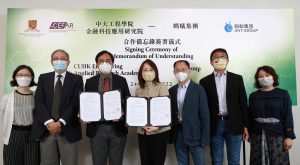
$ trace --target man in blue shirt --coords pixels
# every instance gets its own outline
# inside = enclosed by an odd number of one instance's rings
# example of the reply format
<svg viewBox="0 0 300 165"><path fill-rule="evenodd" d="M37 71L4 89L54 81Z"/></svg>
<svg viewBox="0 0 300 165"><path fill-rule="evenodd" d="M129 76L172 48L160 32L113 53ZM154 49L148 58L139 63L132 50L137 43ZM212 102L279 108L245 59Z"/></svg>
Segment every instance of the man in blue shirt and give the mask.
<svg viewBox="0 0 300 165"><path fill-rule="evenodd" d="M175 148L177 160L179 165L189 165L189 153L191 153L193 160L195 165L205 165L205 146L209 144L210 129L209 114L206 95L204 88L190 80L189 76L191 72L189 62L184 60L179 60L174 63L174 69L173 73L178 81L178 84L170 88L169 91L171 98L172 116L173 124L171 134L171 139L175 141Z"/></svg>
<svg viewBox="0 0 300 165"><path fill-rule="evenodd" d="M226 142L228 165L236 165L240 164L240 151L241 143L242 139L248 139L249 136L248 131L247 98L242 76L229 72L226 69L228 62L228 55L226 49L218 48L213 50L210 57L210 63L214 68L214 72L200 80L200 84L205 88L207 95L208 103L210 112L211 128L211 143L210 147L212 160L212 165L223 165L224 141Z"/></svg>

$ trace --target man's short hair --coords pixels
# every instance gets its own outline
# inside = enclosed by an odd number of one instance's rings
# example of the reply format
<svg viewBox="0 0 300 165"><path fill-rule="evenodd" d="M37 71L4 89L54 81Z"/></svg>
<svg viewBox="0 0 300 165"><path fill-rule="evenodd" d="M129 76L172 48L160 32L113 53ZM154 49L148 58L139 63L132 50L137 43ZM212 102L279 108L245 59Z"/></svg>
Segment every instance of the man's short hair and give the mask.
<svg viewBox="0 0 300 165"><path fill-rule="evenodd" d="M113 53L108 52L110 51L104 50L100 52L96 55L95 60L96 64L98 62L98 58L104 54L108 54L111 58L113 64L114 62L114 58L112 54Z"/></svg>
<svg viewBox="0 0 300 165"><path fill-rule="evenodd" d="M223 48L218 48L214 49L211 53L210 57L210 61L214 60L212 59L214 54L217 52L221 52L225 54L226 54L227 58L228 59L229 59L227 51Z"/></svg>
<svg viewBox="0 0 300 165"><path fill-rule="evenodd" d="M177 63L181 63L181 62L185 63L188 67L190 70L190 63L188 61L184 60L179 60L175 62L174 62L173 66L174 70Z"/></svg>

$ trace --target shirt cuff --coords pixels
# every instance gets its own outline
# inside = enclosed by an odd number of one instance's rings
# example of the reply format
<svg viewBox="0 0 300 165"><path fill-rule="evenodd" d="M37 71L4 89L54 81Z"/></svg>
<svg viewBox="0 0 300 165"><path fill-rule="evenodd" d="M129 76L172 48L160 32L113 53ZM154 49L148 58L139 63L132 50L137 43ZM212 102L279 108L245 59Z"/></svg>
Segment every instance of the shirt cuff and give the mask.
<svg viewBox="0 0 300 165"><path fill-rule="evenodd" d="M64 121L61 117L59 120L62 124L63 122L63 125L66 125L65 119Z"/></svg>
<svg viewBox="0 0 300 165"><path fill-rule="evenodd" d="M54 121L53 119L50 119L45 122L44 123L45 127L46 126L50 123Z"/></svg>
<svg viewBox="0 0 300 165"><path fill-rule="evenodd" d="M287 131L286 134L285 138L289 138L293 140L293 139L297 138L296 137L293 131Z"/></svg>

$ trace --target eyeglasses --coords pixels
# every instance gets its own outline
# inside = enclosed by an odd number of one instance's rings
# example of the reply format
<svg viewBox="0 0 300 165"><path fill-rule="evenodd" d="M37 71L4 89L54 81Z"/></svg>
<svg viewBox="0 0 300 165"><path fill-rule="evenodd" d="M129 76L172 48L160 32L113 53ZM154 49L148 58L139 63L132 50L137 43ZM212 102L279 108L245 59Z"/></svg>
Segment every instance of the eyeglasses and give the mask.
<svg viewBox="0 0 300 165"><path fill-rule="evenodd" d="M215 57L214 56L213 61L217 59L226 60L228 59L226 55L221 55L223 56Z"/></svg>
<svg viewBox="0 0 300 165"><path fill-rule="evenodd" d="M52 61L59 61L57 60L64 61L68 61L68 59L66 58L52 58Z"/></svg>
<svg viewBox="0 0 300 165"><path fill-rule="evenodd" d="M17 74L16 77L27 77L31 78L32 76L29 74Z"/></svg>
<svg viewBox="0 0 300 165"><path fill-rule="evenodd" d="M101 63L105 62L109 63L113 62L109 59L99 59L98 62Z"/></svg>
<svg viewBox="0 0 300 165"><path fill-rule="evenodd" d="M182 70L178 69L175 69L175 73L183 72L187 72L191 69L180 69Z"/></svg>

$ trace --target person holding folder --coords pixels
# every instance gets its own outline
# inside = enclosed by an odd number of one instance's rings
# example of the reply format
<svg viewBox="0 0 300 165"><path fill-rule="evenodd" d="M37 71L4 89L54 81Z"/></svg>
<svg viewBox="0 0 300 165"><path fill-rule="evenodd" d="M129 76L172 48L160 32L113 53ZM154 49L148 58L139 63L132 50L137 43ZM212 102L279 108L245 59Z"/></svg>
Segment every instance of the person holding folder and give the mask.
<svg viewBox="0 0 300 165"><path fill-rule="evenodd" d="M69 54L65 51L61 49L56 49L51 55L51 63L54 68L54 72L45 73L40 75L35 95L36 110L36 114L31 133L31 138L40 139L41 165L60 165L60 161L64 165L77 165L78 156L79 142L82 137L81 130L81 126L77 115L79 110L79 94L83 89L83 81L81 76L71 73L67 71L70 61Z"/></svg>
<svg viewBox="0 0 300 165"><path fill-rule="evenodd" d="M123 109L123 116L119 120L107 121L103 121L91 122L87 123L86 133L90 140L91 147L93 164L96 165L103 165L107 164L107 156L109 159L109 165L121 165L123 161L123 156L126 143L127 136L128 130L125 126L125 121L124 116L126 112ZM114 57L109 51L103 50L96 55L95 59L97 67L99 68L100 74L94 76L86 80L85 89L86 92L97 92L101 93L113 90L121 90L121 99L122 107L125 107L125 98L130 96L130 94L127 82L125 78L115 74L111 72L113 65L114 61Z"/></svg>
<svg viewBox="0 0 300 165"><path fill-rule="evenodd" d="M137 129L139 145L140 155L142 165L164 165L166 154L166 150L168 139L168 133L170 129L170 126L161 127L147 126L142 127L138 127ZM141 65L139 69L138 75L139 87L135 90L135 95L139 97L143 97L150 98L148 97L168 96L169 94L167 87L164 83L160 83L158 69L155 63L151 59L146 59Z"/></svg>
<svg viewBox="0 0 300 165"><path fill-rule="evenodd" d="M177 160L179 165L189 165L189 154L190 152L195 165L205 165L205 146L209 145L210 135L210 120L206 94L204 88L200 85L192 81L189 77L191 71L189 62L185 60L178 60L173 64L174 70L173 72L179 83L169 89L170 94L171 98L172 117L173 121L172 130L170 136L171 142L175 141L175 149Z"/></svg>

